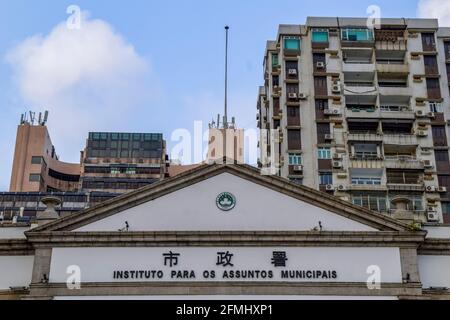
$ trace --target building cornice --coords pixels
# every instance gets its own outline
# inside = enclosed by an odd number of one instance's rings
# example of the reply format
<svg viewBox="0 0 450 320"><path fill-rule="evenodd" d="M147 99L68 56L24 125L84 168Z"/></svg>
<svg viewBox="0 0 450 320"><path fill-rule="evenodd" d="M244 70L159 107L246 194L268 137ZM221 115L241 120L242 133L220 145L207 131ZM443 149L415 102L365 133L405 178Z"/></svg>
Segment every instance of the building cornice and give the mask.
<svg viewBox="0 0 450 320"><path fill-rule="evenodd" d="M35 248L43 247L47 248L53 247L155 247L174 246L178 247L191 246L208 247L219 246L248 246L252 247L269 246L344 247L406 247L417 248L424 242L426 233L422 232L304 232L287 232L283 231L275 232L194 232L187 232L49 232L29 233L28 238Z"/></svg>

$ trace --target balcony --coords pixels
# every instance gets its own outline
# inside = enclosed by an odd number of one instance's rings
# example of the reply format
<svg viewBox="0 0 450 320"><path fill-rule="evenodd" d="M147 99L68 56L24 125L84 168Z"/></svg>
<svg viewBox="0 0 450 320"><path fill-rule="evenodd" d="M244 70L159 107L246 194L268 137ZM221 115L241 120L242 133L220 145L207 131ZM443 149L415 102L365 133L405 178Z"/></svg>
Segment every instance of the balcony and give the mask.
<svg viewBox="0 0 450 320"><path fill-rule="evenodd" d="M392 84L392 85L385 84L381 85L381 83L378 89L380 94L380 95L387 96L406 96L411 97L412 95L412 91L411 87Z"/></svg>
<svg viewBox="0 0 450 320"><path fill-rule="evenodd" d="M411 109L406 107L401 109L397 111L391 111L387 109L381 109L381 118L384 119L399 119L414 120L416 117L415 112Z"/></svg>
<svg viewBox="0 0 450 320"><path fill-rule="evenodd" d="M358 72L353 71L349 72L345 72L344 74L345 94L352 95L375 95L377 91L374 82L375 72ZM373 65L370 66L374 67Z"/></svg>
<svg viewBox="0 0 450 320"><path fill-rule="evenodd" d="M369 29L365 28L345 28L341 30L341 47L374 47L375 43L375 39L373 31Z"/></svg>
<svg viewBox="0 0 450 320"><path fill-rule="evenodd" d="M404 155L399 155L401 156L385 156L385 167L391 169L396 169L417 170L423 170L424 168L424 163L419 160L416 157Z"/></svg>
<svg viewBox="0 0 450 320"><path fill-rule="evenodd" d="M377 156L376 157L370 158L363 158L351 157L349 167L353 169L382 169L383 167L383 163L382 158L381 158Z"/></svg>
<svg viewBox="0 0 450 320"><path fill-rule="evenodd" d="M366 72L371 73L375 72L375 66L373 63L369 62L362 62L360 63L352 61L348 61L343 64L343 72Z"/></svg>
<svg viewBox="0 0 450 320"><path fill-rule="evenodd" d="M401 134L384 134L382 140L384 144L393 145L418 145L418 141L416 136L415 135Z"/></svg>
<svg viewBox="0 0 450 320"><path fill-rule="evenodd" d="M409 64L405 64L402 62L387 60L388 61L377 62L376 67L377 72L384 73L408 74L409 72Z"/></svg>
<svg viewBox="0 0 450 320"><path fill-rule="evenodd" d="M407 40L397 40L395 41L376 41L375 46L376 49L379 50L400 51L406 51L407 49Z"/></svg>
<svg viewBox="0 0 450 320"><path fill-rule="evenodd" d="M389 190L414 191L420 192L425 190L425 187L423 177L423 173L415 171L399 171L391 170L390 172L388 168L387 175L387 185Z"/></svg>
<svg viewBox="0 0 450 320"><path fill-rule="evenodd" d="M380 110L375 108L376 107L370 108L359 108L362 106L356 107L347 106L347 111L346 113L348 118L379 118L380 116Z"/></svg>
<svg viewBox="0 0 450 320"><path fill-rule="evenodd" d="M346 95L372 95L376 94L377 90L374 84L369 82L345 82L344 90Z"/></svg>
<svg viewBox="0 0 450 320"><path fill-rule="evenodd" d="M373 132L351 132L347 134L347 139L348 141L361 142L383 142L383 136Z"/></svg>

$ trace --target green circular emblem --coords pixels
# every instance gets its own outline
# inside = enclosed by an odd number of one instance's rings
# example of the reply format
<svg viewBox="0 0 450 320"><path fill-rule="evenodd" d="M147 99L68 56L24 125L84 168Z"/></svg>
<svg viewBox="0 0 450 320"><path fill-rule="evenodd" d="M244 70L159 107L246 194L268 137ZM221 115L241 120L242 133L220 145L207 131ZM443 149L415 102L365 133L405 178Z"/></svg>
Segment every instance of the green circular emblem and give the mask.
<svg viewBox="0 0 450 320"><path fill-rule="evenodd" d="M233 209L236 205L236 199L234 195L228 192L224 192L220 194L219 194L216 199L216 204L219 209L223 211L229 211Z"/></svg>

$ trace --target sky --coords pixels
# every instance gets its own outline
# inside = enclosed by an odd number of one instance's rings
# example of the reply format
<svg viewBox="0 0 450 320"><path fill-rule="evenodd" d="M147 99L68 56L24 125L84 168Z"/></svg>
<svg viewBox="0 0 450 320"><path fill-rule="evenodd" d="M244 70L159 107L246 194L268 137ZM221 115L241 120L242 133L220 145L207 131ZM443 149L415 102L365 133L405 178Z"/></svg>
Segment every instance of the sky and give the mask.
<svg viewBox="0 0 450 320"><path fill-rule="evenodd" d="M0 0L0 116L2 123L0 130L0 191L8 191L14 148L15 135L21 114L30 110L37 112L50 111L48 126L53 143L61 160L77 163L89 131L162 132L168 143L169 151L178 141L172 141L172 133L179 128L194 132L194 121L203 121L203 130L207 129L208 122L223 110L224 26L230 25L229 72L229 114L237 117L237 126L245 129L256 128L256 101L258 88L263 82L262 63L266 41L275 38L279 24L304 24L307 16L368 16L367 8L372 5L380 6L382 17L428 17L439 18L442 25L450 25L450 0L369 0L319 1L293 0L231 0L227 1L205 0L180 0L164 1L142 0L57 0ZM72 4L82 9L81 28L70 28L76 20L66 11Z"/></svg>

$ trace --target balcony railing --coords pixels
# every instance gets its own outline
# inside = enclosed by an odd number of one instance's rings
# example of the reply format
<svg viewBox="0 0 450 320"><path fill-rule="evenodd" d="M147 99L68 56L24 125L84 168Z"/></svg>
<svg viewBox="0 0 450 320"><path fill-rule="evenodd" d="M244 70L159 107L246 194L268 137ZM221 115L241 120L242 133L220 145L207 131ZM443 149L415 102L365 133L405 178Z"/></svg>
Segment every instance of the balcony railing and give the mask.
<svg viewBox="0 0 450 320"><path fill-rule="evenodd" d="M396 134L384 134L383 141L385 144L396 145L418 145L418 141L416 136L411 134L405 134L400 133Z"/></svg>
<svg viewBox="0 0 450 320"><path fill-rule="evenodd" d="M376 133L377 132L369 131L362 131L352 130L352 131L348 133L347 137L349 141L383 141L383 136Z"/></svg>
<svg viewBox="0 0 450 320"><path fill-rule="evenodd" d="M424 169L424 164L419 160L415 157L411 156L395 155L397 156L385 156L385 164L386 168L395 169L410 169L419 170ZM392 183L396 183L398 182L394 182Z"/></svg>

